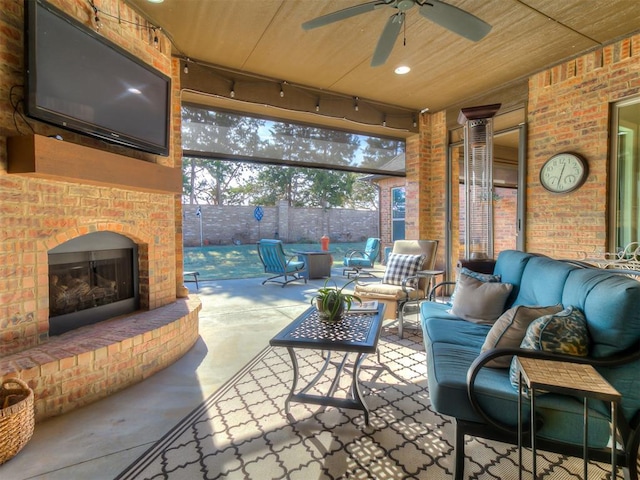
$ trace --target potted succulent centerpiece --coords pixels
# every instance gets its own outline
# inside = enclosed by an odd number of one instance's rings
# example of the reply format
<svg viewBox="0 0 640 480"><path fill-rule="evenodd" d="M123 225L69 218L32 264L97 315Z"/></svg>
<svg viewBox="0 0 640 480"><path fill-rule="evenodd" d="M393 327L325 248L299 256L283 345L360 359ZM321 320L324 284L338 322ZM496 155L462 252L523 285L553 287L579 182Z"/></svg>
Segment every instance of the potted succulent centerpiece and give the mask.
<svg viewBox="0 0 640 480"><path fill-rule="evenodd" d="M316 306L320 320L332 323L339 322L345 310L349 311L354 300L361 302L360 298L354 294L343 291L347 286L355 281L355 279L348 282L339 289L335 282L333 286L328 285L329 279L327 279L322 288L318 289L317 293L311 300L311 304Z"/></svg>

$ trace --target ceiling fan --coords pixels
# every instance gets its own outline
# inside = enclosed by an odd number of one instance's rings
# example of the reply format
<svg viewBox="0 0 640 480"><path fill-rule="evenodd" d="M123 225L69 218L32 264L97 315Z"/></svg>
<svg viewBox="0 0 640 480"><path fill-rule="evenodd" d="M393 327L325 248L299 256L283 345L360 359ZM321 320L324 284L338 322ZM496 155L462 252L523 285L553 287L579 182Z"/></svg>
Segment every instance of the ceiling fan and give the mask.
<svg viewBox="0 0 640 480"><path fill-rule="evenodd" d="M339 10L316 18L301 24L305 31L323 26L371 11L385 7L393 8L397 10L387 21L378 42L371 61L371 67L383 65L391 53L397 37L405 20L405 13L415 6L419 6L421 15L435 23L461 36L473 41L478 41L488 34L492 26L475 16L461 9L438 0L376 0Z"/></svg>

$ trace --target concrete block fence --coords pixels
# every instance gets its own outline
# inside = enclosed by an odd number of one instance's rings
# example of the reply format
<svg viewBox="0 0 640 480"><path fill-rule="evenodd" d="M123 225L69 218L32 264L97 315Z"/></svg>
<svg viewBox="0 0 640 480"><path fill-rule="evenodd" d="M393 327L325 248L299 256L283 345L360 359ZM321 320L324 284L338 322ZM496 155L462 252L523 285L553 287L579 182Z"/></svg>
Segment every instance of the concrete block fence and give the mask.
<svg viewBox="0 0 640 480"><path fill-rule="evenodd" d="M329 235L331 242L356 242L380 235L378 211L346 209L297 208L291 207L284 201L277 206L271 207L262 207L246 206L183 205L183 236L184 246L244 244L257 242L261 238L279 238L286 242L315 241L319 242L322 235Z"/></svg>

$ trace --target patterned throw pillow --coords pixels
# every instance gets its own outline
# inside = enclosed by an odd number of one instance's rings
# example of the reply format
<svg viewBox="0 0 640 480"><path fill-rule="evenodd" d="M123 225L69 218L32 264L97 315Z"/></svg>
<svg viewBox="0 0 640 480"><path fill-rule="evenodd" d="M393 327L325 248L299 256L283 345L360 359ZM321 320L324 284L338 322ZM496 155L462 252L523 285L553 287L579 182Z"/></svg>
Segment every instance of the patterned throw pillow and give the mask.
<svg viewBox="0 0 640 480"><path fill-rule="evenodd" d="M554 353L559 353L576 356L587 356L589 352L589 336L587 323L583 313L577 308L570 306L558 313L543 316L533 321L528 328L519 348L544 351ZM514 388L518 389L518 376L515 357L510 364L510 380Z"/></svg>
<svg viewBox="0 0 640 480"><path fill-rule="evenodd" d="M461 267L458 272L458 279L463 275L470 277L482 282L489 283L496 283L501 282L501 275L487 274L473 271L466 267ZM458 290L458 283L457 281L453 292L448 303L453 304L456 294Z"/></svg>
<svg viewBox="0 0 640 480"><path fill-rule="evenodd" d="M403 280L408 277L416 275L422 266L424 259L424 255L414 255L391 253L389 255L387 266L383 278L382 283L394 285L402 285ZM417 286L417 278L413 281L407 282L407 286L414 288Z"/></svg>

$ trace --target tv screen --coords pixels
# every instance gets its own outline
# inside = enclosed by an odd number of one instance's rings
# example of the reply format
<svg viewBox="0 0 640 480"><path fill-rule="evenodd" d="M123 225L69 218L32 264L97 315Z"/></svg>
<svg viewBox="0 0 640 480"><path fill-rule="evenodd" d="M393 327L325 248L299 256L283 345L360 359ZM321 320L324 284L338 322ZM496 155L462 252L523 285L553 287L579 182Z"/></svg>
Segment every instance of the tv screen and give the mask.
<svg viewBox="0 0 640 480"><path fill-rule="evenodd" d="M144 151L167 156L169 149L169 121L171 81L169 77L149 66L126 51L56 8L41 0L25 0L26 82L26 113L30 117L71 130Z"/></svg>

